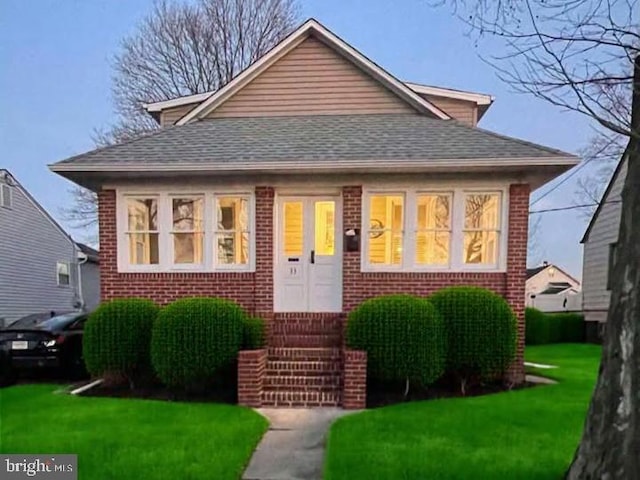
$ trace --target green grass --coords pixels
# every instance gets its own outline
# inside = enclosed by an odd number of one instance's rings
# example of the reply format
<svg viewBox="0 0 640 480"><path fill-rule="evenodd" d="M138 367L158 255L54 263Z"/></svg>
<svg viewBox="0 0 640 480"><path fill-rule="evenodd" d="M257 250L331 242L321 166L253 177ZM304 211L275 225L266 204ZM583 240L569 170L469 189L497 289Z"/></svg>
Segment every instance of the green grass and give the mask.
<svg viewBox="0 0 640 480"><path fill-rule="evenodd" d="M5 453L78 453L80 479L120 480L199 479L238 479L267 426L265 419L249 409L219 404L164 402L143 400L79 397L53 392L59 387L51 385L13 386L0 391L0 452Z"/></svg>
<svg viewBox="0 0 640 480"><path fill-rule="evenodd" d="M330 431L325 466L325 479L431 479L504 479L559 480L569 465L581 434L585 415L596 377L600 358L600 347L575 343L527 347L526 358L532 362L559 365L556 369L537 372L558 379L559 384L478 397L449 399L402 404L368 411L342 418L335 423Z"/></svg>

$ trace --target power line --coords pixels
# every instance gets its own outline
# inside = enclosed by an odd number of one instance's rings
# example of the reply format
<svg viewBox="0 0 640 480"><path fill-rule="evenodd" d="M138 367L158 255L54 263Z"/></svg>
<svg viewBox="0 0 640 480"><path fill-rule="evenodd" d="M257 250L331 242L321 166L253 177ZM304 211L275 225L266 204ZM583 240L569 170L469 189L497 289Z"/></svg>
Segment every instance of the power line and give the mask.
<svg viewBox="0 0 640 480"><path fill-rule="evenodd" d="M612 138L589 158L584 161L576 167L569 172L569 174L539 197L532 202L531 207L554 191L558 189L562 185L571 178L588 164L597 158L603 152L614 142L613 138Z"/></svg>
<svg viewBox="0 0 640 480"><path fill-rule="evenodd" d="M596 207L602 204L610 204L621 203L621 200L613 200L611 201L597 203L577 205L562 207L553 208L531 211L529 213L530 215L535 214L545 213L552 212L563 211L575 209L592 207Z"/></svg>

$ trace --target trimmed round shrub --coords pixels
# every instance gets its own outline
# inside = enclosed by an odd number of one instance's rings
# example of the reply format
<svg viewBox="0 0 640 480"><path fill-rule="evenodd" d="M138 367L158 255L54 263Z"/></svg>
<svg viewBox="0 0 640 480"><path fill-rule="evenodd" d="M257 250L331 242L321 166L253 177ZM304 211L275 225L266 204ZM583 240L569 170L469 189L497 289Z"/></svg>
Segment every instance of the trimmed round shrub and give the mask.
<svg viewBox="0 0 640 480"><path fill-rule="evenodd" d="M406 380L425 386L431 384L443 374L445 363L445 339L442 319L429 300L408 295L389 295L366 300L349 314L346 332L346 342L351 349L366 350L368 359L367 372L372 379L383 381L402 381Z"/></svg>
<svg viewBox="0 0 640 480"><path fill-rule="evenodd" d="M109 301L101 304L89 317L84 328L83 341L83 355L87 370L94 376L102 376L127 379L131 382L140 376L146 375L151 372L150 354L150 345L152 329L160 308L150 300L137 298L124 298Z"/></svg>
<svg viewBox="0 0 640 480"><path fill-rule="evenodd" d="M504 372L513 361L516 353L517 319L507 302L502 297L487 289L469 286L457 286L443 289L433 294L429 299L442 315L448 340L447 355L447 371L455 375L463 382L476 377L486 377Z"/></svg>
<svg viewBox="0 0 640 480"><path fill-rule="evenodd" d="M230 367L237 358L243 339L243 327L246 317L244 311L236 304L228 300L217 298L186 298L175 301L162 309L154 326L151 344L151 358L154 369L159 379L168 386L189 389L200 389L213 383L217 374Z"/></svg>
<svg viewBox="0 0 640 480"><path fill-rule="evenodd" d="M264 347L266 343L265 324L261 318L248 316L243 321L243 336L242 349L250 350L255 349L260 349Z"/></svg>
<svg viewBox="0 0 640 480"><path fill-rule="evenodd" d="M528 345L533 345L546 344L550 342L550 334L548 316L543 312L535 308L527 307L525 310L525 343Z"/></svg>

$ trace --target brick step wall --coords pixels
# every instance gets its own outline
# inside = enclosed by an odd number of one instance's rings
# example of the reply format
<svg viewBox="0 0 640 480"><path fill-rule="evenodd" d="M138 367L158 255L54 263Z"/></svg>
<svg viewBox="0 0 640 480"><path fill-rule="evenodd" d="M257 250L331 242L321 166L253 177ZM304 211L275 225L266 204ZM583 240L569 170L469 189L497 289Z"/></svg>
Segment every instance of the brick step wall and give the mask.
<svg viewBox="0 0 640 480"><path fill-rule="evenodd" d="M332 347L294 348L272 347L268 349L262 397L262 405L269 406L302 407L331 406L340 406L342 397L342 387L343 365L341 349ZM307 337L322 338L326 335L308 335Z"/></svg>

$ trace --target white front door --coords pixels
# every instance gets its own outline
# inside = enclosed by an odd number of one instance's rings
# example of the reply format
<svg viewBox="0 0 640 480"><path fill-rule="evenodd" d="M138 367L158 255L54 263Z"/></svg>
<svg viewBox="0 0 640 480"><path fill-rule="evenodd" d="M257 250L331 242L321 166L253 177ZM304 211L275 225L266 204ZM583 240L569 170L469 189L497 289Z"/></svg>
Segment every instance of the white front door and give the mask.
<svg viewBox="0 0 640 480"><path fill-rule="evenodd" d="M278 196L276 222L276 245L274 297L276 312L340 312L342 308L342 235L341 226L340 197L336 196Z"/></svg>

